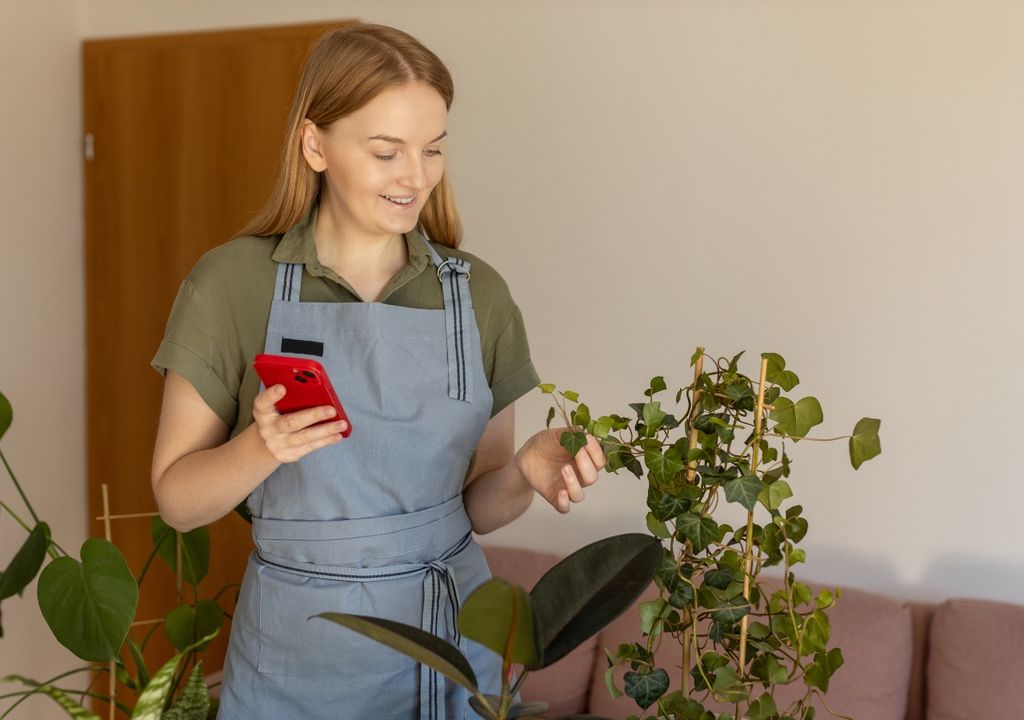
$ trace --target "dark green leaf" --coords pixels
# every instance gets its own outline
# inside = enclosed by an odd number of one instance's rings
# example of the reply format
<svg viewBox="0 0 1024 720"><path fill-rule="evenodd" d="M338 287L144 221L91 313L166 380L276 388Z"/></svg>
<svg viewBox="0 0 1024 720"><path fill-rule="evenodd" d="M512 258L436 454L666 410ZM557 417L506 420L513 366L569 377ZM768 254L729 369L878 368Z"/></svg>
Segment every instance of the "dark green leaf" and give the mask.
<svg viewBox="0 0 1024 720"><path fill-rule="evenodd" d="M491 578L475 589L465 601L458 615L458 629L465 636L483 645L509 661L522 664L528 667L536 667L541 657L535 639L534 614L530 596L524 588L497 578Z"/></svg>
<svg viewBox="0 0 1024 720"><path fill-rule="evenodd" d="M652 378L649 389L644 393L647 397L651 397L658 392L666 390L667 386L663 376L659 376Z"/></svg>
<svg viewBox="0 0 1024 720"><path fill-rule="evenodd" d="M766 488L761 480L753 475L746 475L724 482L725 495L728 501L738 503L749 511L753 510L757 503L759 494Z"/></svg>
<svg viewBox="0 0 1024 720"><path fill-rule="evenodd" d="M57 640L80 658L91 661L108 662L117 658L134 616L138 599L138 586L120 550L106 540L90 538L81 547L82 562L69 557L61 557L49 563L40 575L37 587L38 602L43 616Z"/></svg>
<svg viewBox="0 0 1024 720"><path fill-rule="evenodd" d="M788 683L788 673L775 656L765 653L757 656L751 664L751 674L758 679L770 684L775 685L784 684Z"/></svg>
<svg viewBox="0 0 1024 720"><path fill-rule="evenodd" d="M314 616L334 622L377 641L430 667L472 692L478 691L476 677L468 660L455 647L435 636L416 627L381 618L327 612Z"/></svg>
<svg viewBox="0 0 1024 720"><path fill-rule="evenodd" d="M13 410L10 402L4 394L0 391L0 438L2 438L12 424L13 418Z"/></svg>
<svg viewBox="0 0 1024 720"><path fill-rule="evenodd" d="M677 533L681 540L691 540L694 551L698 552L706 547L711 543L720 539L720 530L718 524L709 517L690 512L680 516L677 520Z"/></svg>
<svg viewBox="0 0 1024 720"><path fill-rule="evenodd" d="M556 411L554 407L549 407L546 419L546 427L550 428L551 423L555 417Z"/></svg>
<svg viewBox="0 0 1024 720"><path fill-rule="evenodd" d="M571 421L575 426L579 426L585 429L589 424L591 419L589 409L586 404L581 403L571 414Z"/></svg>
<svg viewBox="0 0 1024 720"><path fill-rule="evenodd" d="M572 432L566 431L561 434L560 443L567 451L571 457L575 457L578 452L586 446L587 440L585 433L581 432Z"/></svg>
<svg viewBox="0 0 1024 720"><path fill-rule="evenodd" d="M210 698L208 689L203 679L201 663L196 663L191 673L184 689L170 709L160 716L160 720L205 720L210 709Z"/></svg>
<svg viewBox="0 0 1024 720"><path fill-rule="evenodd" d="M880 420L866 417L858 421L849 442L849 449L851 461L854 469L858 469L865 462L881 453L880 441L878 433L880 426Z"/></svg>
<svg viewBox="0 0 1024 720"><path fill-rule="evenodd" d="M46 556L46 552L50 543L50 531L48 525L44 522L40 522L32 530L0 578L0 601L16 594L21 595L24 589L36 576Z"/></svg>
<svg viewBox="0 0 1024 720"><path fill-rule="evenodd" d="M803 642L800 649L802 655L818 651L824 651L830 637L830 626L826 614L821 609L816 609L803 621Z"/></svg>
<svg viewBox="0 0 1024 720"><path fill-rule="evenodd" d="M712 612L715 621L725 626L728 626L740 621L741 618L749 613L749 603L741 595L730 599L724 602Z"/></svg>
<svg viewBox="0 0 1024 720"><path fill-rule="evenodd" d="M810 396L801 399L794 405L788 398L779 398L774 405L774 409L770 413L770 418L776 422L774 428L775 432L786 435L797 441L806 436L810 429L823 421L823 414L820 404L816 398Z"/></svg>
<svg viewBox="0 0 1024 720"><path fill-rule="evenodd" d="M767 373L766 378L768 382L778 385L787 392L791 391L799 382L799 379L795 373L785 370L785 361L782 356L775 353L762 353L761 357L768 359Z"/></svg>
<svg viewBox="0 0 1024 720"><path fill-rule="evenodd" d="M210 557L210 544L209 531L204 526L181 534L182 550L182 579L192 585L199 583L208 573ZM158 515L151 520L151 536L161 558L173 572L177 574L177 555L175 531L164 523Z"/></svg>
<svg viewBox="0 0 1024 720"><path fill-rule="evenodd" d="M669 689L669 677L666 671L659 669L655 669L648 673L626 672L624 676L625 684L625 694L634 699L638 706L645 709L651 706Z"/></svg>
<svg viewBox="0 0 1024 720"><path fill-rule="evenodd" d="M729 666L717 667L713 672L714 678L712 686L712 695L721 701L731 703L741 702L748 697L748 689L744 686L733 668Z"/></svg>
<svg viewBox="0 0 1024 720"><path fill-rule="evenodd" d="M127 637L126 642L136 667L137 684L136 691L141 691L147 686L150 680L149 672L142 654L142 651L138 644L130 637Z"/></svg>
<svg viewBox="0 0 1024 720"><path fill-rule="evenodd" d="M539 667L545 667L558 660L624 612L650 584L662 561L662 549L659 541L647 535L634 533L613 536L587 545L559 562L540 579L530 593L533 604L537 643L541 656Z"/></svg>
<svg viewBox="0 0 1024 720"><path fill-rule="evenodd" d="M655 518L660 521L666 522L689 510L694 499L700 495L700 490L694 486L686 485L675 491L662 491L653 486L649 486L647 503Z"/></svg>
<svg viewBox="0 0 1024 720"><path fill-rule="evenodd" d="M649 471L649 476L652 482L658 485L669 485L686 466L675 447L671 447L663 453L658 448L650 447L645 450L644 459Z"/></svg>
<svg viewBox="0 0 1024 720"><path fill-rule="evenodd" d="M697 362L704 354L704 347L697 347L690 360L690 366L693 367Z"/></svg>
<svg viewBox="0 0 1024 720"><path fill-rule="evenodd" d="M765 693L752 702L746 712L746 717L750 720L772 720L778 717L778 709L771 694Z"/></svg>
<svg viewBox="0 0 1024 720"><path fill-rule="evenodd" d="M734 571L726 566L721 568L717 568L704 574L704 583L714 588L722 590L727 589L735 577Z"/></svg>
<svg viewBox="0 0 1024 720"><path fill-rule="evenodd" d="M177 669L187 652L192 650L199 646L208 644L215 637L216 631L213 635L202 638L194 645L189 647L166 662L153 676L150 682L138 698L132 716L132 720L161 720L164 708L173 690L174 680Z"/></svg>
<svg viewBox="0 0 1024 720"><path fill-rule="evenodd" d="M177 650L181 651L221 628L223 621L223 612L217 603L211 600L201 600L195 605L182 605L172 610L165 618L164 629L172 644Z"/></svg>

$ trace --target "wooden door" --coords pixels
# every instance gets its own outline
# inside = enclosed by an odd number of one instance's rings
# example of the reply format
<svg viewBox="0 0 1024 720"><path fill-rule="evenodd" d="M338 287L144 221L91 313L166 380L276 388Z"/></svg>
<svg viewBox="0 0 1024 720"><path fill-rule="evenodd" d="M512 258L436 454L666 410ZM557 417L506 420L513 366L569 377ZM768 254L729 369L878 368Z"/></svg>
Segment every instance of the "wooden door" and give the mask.
<svg viewBox="0 0 1024 720"><path fill-rule="evenodd" d="M92 535L103 536L101 486L108 484L111 514L130 514L156 510L150 487L150 466L163 382L149 365L163 334L166 319L180 282L204 251L227 240L263 205L276 172L288 111L304 57L313 41L328 28L346 24L336 23L91 41L84 42L85 232L89 513ZM210 597L226 584L239 582L251 547L250 526L233 513L210 527L212 546L211 571L201 586L201 597ZM141 619L161 617L178 604L174 576L157 561L143 582L139 613ZM113 537L137 575L151 548L150 517L113 522ZM158 629L146 655L149 668L171 656L170 644ZM223 632L208 654L207 672L221 667L228 634ZM221 597L221 605L231 612L236 592Z"/></svg>

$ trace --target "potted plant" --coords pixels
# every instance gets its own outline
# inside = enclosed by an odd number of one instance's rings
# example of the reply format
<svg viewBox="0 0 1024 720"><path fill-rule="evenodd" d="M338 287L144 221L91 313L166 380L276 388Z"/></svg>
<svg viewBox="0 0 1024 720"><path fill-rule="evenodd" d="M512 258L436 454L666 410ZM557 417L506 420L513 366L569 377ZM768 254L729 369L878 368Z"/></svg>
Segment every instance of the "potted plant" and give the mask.
<svg viewBox="0 0 1024 720"><path fill-rule="evenodd" d="M88 664L40 681L12 674L2 680L20 688L0 695L0 700L10 701L0 716L5 719L27 698L38 693L51 697L73 718L99 720L99 716L84 707L85 697L110 703L126 716L148 720L204 720L216 712L201 674L199 654L219 632L225 617L215 599L199 599L197 586L207 572L210 554L209 533L202 528L181 535L153 516L151 527L153 548L138 577L133 575L120 549L106 539L90 538L81 546L80 559L74 558L52 539L49 525L40 519L1 450L0 459L24 504L30 520L24 519L12 508L0 500L0 508L27 532L27 537L0 575L0 602L19 594L38 576L37 595L40 611L57 640ZM139 641L132 631L138 602L139 586L158 555L192 589L195 601L181 604L149 625L146 635ZM153 633L162 626L177 652L154 673L150 673L142 654ZM85 672L113 674L108 693L67 689L58 684L64 678ZM6 396L0 392L0 440L13 422L13 410ZM114 680L138 697L132 708L119 700ZM126 654L132 658L132 669L121 657Z"/></svg>
<svg viewBox="0 0 1024 720"><path fill-rule="evenodd" d="M815 714L812 697L823 704L830 678L843 662L840 648L829 648L830 630L827 613L840 593L822 590L816 597L791 569L806 558L798 545L809 529L800 505L792 504L791 449L824 419L820 404L814 396L793 400L786 396L800 382L779 354L763 353L756 379L740 373L741 352L730 359L711 357L699 347L691 359L693 383L675 393L676 414L659 398L668 389L663 377L653 377L642 401L630 405L631 413L594 416L577 393L542 384L555 402L548 415L548 424L559 411L573 430L562 434L562 445L573 454L586 442L585 431L600 438L612 472L625 469L648 483L646 526L662 547L662 559L656 578L660 597L640 605L643 638L609 652L606 681L613 696L627 695L655 716L700 720L810 720ZM862 418L847 438L853 468L880 453L878 419ZM679 642L679 671L674 686L669 672L655 664L655 650L662 642ZM797 699L782 709L777 706L773 690L782 684L804 683ZM781 587L769 588L759 576L773 566L783 569ZM723 516L735 517L737 505L746 519L735 528ZM625 670L623 690L614 680L617 667Z"/></svg>
<svg viewBox="0 0 1024 720"><path fill-rule="evenodd" d="M529 673L551 665L624 612L649 585L662 559L660 543L653 537L635 533L610 537L586 546L555 564L530 591L496 577L488 580L471 593L458 613L457 628L463 634L502 656L502 685L498 695L485 695L478 686L471 665L458 648L419 628L378 618L330 612L317 615L369 637L411 657L442 674L469 691L469 705L486 720L536 720L547 708L547 703L516 703L516 694ZM600 720L597 716L571 716L561 720L590 718Z"/></svg>

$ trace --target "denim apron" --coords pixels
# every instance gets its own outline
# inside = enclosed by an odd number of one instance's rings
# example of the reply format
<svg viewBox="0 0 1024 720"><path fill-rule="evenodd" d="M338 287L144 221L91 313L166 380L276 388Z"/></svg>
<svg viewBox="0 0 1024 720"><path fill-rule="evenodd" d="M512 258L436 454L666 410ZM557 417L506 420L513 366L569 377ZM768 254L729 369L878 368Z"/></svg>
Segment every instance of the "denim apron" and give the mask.
<svg viewBox="0 0 1024 720"><path fill-rule="evenodd" d="M221 690L220 720L435 720L472 717L465 690L398 652L314 615L328 611L380 616L422 628L460 646L469 659L483 691L496 694L500 686L500 657L458 634L454 621L462 599L490 576L484 556L472 536L461 493L469 462L491 414L492 397L483 368L479 335L468 286L469 264L455 257L444 261L428 243L444 299L444 310L415 309L372 302L299 303L303 265L279 264L264 352L316 358L324 365L354 427L349 438L277 468L248 498L256 549L249 559L233 621Z"/></svg>

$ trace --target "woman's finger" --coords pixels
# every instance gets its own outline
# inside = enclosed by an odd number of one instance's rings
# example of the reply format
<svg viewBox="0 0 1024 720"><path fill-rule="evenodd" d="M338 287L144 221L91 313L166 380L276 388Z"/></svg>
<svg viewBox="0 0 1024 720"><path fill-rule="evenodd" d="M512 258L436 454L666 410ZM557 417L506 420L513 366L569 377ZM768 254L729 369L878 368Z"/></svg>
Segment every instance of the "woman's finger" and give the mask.
<svg viewBox="0 0 1024 720"><path fill-rule="evenodd" d="M568 499L575 503L581 502L585 497L580 481L575 470L571 464L562 466L561 471L562 478L565 483L565 489L567 493Z"/></svg>

